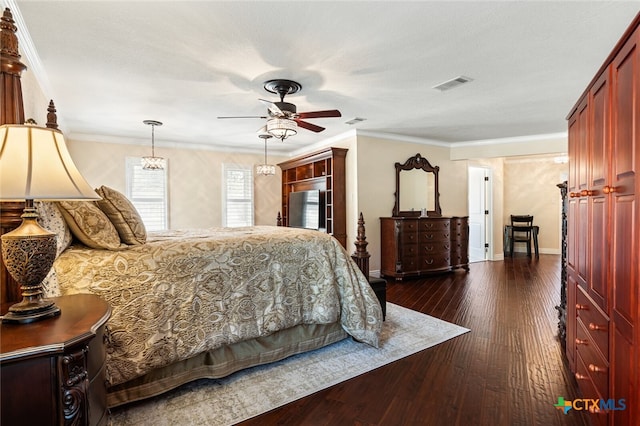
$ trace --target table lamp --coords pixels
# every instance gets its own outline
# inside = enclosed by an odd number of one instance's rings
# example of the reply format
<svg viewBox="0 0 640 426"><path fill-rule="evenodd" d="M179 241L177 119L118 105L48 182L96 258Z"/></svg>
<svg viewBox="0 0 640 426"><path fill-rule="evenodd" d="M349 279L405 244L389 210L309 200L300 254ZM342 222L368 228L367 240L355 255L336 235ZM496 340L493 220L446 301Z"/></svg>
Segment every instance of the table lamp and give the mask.
<svg viewBox="0 0 640 426"><path fill-rule="evenodd" d="M46 128L29 125L0 125L0 201L26 201L21 226L1 236L2 254L5 265L10 274L20 285L22 301L11 306L7 314L2 318L2 322L17 323L27 323L59 315L60 310L53 301L43 298L42 282L52 267L56 254L56 235L41 227L37 222L38 214L34 206L34 199L43 200L63 200L96 199L100 198L83 177L75 166L67 149L63 134L56 129Z"/></svg>

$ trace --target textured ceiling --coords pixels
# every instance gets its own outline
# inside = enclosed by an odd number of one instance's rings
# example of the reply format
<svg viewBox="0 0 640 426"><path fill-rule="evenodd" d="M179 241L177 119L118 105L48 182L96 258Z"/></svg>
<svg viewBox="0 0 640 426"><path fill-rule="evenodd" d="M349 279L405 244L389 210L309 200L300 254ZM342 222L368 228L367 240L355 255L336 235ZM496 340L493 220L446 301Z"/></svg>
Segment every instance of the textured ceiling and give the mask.
<svg viewBox="0 0 640 426"><path fill-rule="evenodd" d="M13 10L23 35L30 37L42 67L33 67L48 97L55 100L63 130L70 138L146 143L151 131L141 121L151 118L165 123L155 131L157 144L212 145L228 151L261 150L262 142L255 133L265 122L259 119L218 120L217 116L266 115L266 108L257 98L278 99L263 89L263 82L277 77L301 82L302 91L284 99L297 105L299 112L339 108L344 117L307 120L327 128L318 134L302 129L295 137L270 144L272 152L289 153L355 129L435 140L447 143L566 132L566 115L640 8L639 1L606 1L396 2L297 1L293 2L141 1L1 1ZM463 74L474 81L444 93L431 87ZM355 125L344 123L356 117L367 119Z"/></svg>

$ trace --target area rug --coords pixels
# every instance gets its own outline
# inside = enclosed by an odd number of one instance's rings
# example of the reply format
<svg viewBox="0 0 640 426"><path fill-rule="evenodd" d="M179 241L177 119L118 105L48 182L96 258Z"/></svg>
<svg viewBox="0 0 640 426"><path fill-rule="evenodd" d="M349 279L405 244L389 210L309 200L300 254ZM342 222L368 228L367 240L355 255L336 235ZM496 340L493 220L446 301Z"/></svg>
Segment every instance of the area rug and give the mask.
<svg viewBox="0 0 640 426"><path fill-rule="evenodd" d="M198 380L165 394L131 406L116 409L111 413L109 424L114 426L127 425L150 425L157 426L183 424L196 425L231 425L258 415L425 349L466 333L467 329L400 306L387 303L387 315L381 338L381 348L377 349L348 338L326 347L310 352L294 356L278 362L245 370L222 379Z"/></svg>

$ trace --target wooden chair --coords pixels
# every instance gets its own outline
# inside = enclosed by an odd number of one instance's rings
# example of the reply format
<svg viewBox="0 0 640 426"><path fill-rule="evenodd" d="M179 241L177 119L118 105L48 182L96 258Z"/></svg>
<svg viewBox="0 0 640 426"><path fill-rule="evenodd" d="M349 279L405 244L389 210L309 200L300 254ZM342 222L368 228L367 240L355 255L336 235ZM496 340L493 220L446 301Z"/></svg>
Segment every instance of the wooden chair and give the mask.
<svg viewBox="0 0 640 426"><path fill-rule="evenodd" d="M533 228L533 216L527 215L510 215L511 223L510 248L510 254L513 255L514 249L514 243L520 243L522 242L527 244L527 256L531 257L531 247Z"/></svg>

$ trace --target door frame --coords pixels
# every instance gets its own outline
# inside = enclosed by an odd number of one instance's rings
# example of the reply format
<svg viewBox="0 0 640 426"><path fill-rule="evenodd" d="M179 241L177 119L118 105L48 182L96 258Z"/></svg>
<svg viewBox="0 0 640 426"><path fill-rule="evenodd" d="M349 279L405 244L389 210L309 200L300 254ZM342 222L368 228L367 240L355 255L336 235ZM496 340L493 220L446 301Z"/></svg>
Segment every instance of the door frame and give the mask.
<svg viewBox="0 0 640 426"><path fill-rule="evenodd" d="M486 246L484 253L484 259L473 260L478 261L494 260L493 227L493 219L494 215L493 210L493 193L492 189L493 175L493 170L491 167L484 165L468 165L468 179L467 186L469 195L469 188L473 187L471 180L472 179L470 171L472 169L479 169L483 171L483 181L484 197L481 197L481 200L484 204L481 209L489 213L484 215L484 235L482 235L482 244ZM468 195L468 213L471 217L471 208ZM468 233L471 241L471 227Z"/></svg>

